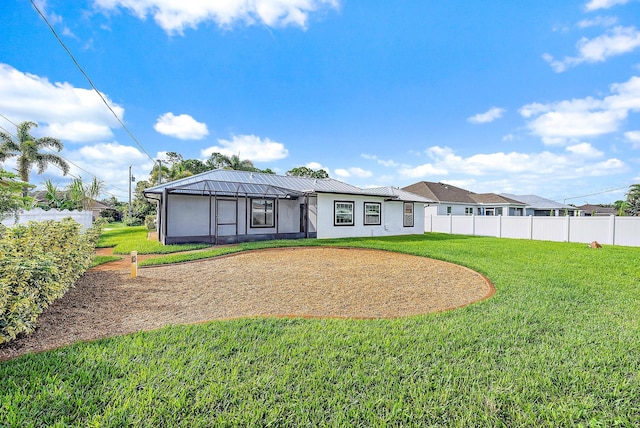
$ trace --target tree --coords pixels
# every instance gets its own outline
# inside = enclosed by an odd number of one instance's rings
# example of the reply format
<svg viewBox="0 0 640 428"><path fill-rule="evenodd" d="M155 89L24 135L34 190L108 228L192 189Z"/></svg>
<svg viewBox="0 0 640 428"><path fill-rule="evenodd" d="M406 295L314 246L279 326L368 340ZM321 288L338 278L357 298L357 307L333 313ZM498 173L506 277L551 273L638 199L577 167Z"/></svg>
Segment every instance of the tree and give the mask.
<svg viewBox="0 0 640 428"><path fill-rule="evenodd" d="M58 187L50 180L45 181L45 187L44 200L37 205L45 209L90 210L94 202L104 190L104 183L98 179L94 177L89 185L84 184L81 178L74 179L64 190L58 190Z"/></svg>
<svg viewBox="0 0 640 428"><path fill-rule="evenodd" d="M19 180L17 175L4 170L0 168L0 221L12 215L17 219L18 214L27 206L29 206L31 198L22 196L23 189L26 185L29 188L35 187Z"/></svg>
<svg viewBox="0 0 640 428"><path fill-rule="evenodd" d="M628 215L633 216L640 216L640 184L634 184L629 187L626 202L626 206L625 210Z"/></svg>
<svg viewBox="0 0 640 428"><path fill-rule="evenodd" d="M49 164L57 165L62 171L65 176L68 173L70 168L67 162L61 157L53 153L42 152L41 150L47 148L55 149L58 153L62 150L63 144L57 139L50 137L43 137L36 139L30 134L31 127L38 125L34 122L26 121L17 125L17 139L4 132L0 132L0 162L3 162L10 158L17 157L17 170L19 175L23 182L28 183L30 172L33 166L38 166L38 174L42 174L47 168ZM29 189L26 185L23 189L23 196L26 197Z"/></svg>
<svg viewBox="0 0 640 428"><path fill-rule="evenodd" d="M626 201L621 200L617 200L613 205L613 206L616 210L616 215L620 216L624 216L626 215L626 211L627 205Z"/></svg>
<svg viewBox="0 0 640 428"><path fill-rule="evenodd" d="M290 170L286 172L286 176L297 176L311 178L318 178L320 179L325 178L329 178L327 171L323 169L315 170L305 166L300 166L302 167L297 167Z"/></svg>
<svg viewBox="0 0 640 428"><path fill-rule="evenodd" d="M260 170L256 168L251 160L245 159L244 160L240 159L239 155L233 155L229 156L214 152L205 163L212 169L222 169L246 171L260 172Z"/></svg>

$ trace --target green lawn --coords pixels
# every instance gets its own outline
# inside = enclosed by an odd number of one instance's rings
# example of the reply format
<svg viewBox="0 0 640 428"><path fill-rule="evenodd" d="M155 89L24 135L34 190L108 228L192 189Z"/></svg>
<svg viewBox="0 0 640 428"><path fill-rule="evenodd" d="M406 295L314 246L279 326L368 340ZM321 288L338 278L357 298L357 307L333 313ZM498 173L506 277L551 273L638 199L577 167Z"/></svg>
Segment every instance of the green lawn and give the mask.
<svg viewBox="0 0 640 428"><path fill-rule="evenodd" d="M106 226L100 239L97 244L98 248L114 247L114 254L128 255L132 251L136 251L140 254L164 254L206 248L211 245L203 244L169 245L162 245L158 240L147 240L148 229L144 226L124 227L117 223L113 225Z"/></svg>
<svg viewBox="0 0 640 428"><path fill-rule="evenodd" d="M295 242L317 245L347 245L386 249L451 261L473 268L489 277L497 287L497 295L485 301L449 312L393 320L245 319L168 328L69 347L0 363L0 425L17 426L297 426L640 426L640 248L609 247L594 251L585 245L435 234L423 236ZM287 242L260 245L294 244Z"/></svg>

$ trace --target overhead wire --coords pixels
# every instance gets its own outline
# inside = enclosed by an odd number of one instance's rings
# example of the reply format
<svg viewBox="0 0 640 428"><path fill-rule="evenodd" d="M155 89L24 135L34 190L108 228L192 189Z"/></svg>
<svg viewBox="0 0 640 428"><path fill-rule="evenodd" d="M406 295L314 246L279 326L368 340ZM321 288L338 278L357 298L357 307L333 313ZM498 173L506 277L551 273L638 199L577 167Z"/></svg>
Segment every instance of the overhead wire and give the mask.
<svg viewBox="0 0 640 428"><path fill-rule="evenodd" d="M149 159L154 163L157 162L149 154L142 145L124 123L106 100L102 94L97 88L66 45L59 36L47 18L35 3L34 0L30 0L32 5L49 28L57 40L69 56L75 65L85 78L93 89L98 95L102 101L106 106L122 127L136 144Z"/></svg>

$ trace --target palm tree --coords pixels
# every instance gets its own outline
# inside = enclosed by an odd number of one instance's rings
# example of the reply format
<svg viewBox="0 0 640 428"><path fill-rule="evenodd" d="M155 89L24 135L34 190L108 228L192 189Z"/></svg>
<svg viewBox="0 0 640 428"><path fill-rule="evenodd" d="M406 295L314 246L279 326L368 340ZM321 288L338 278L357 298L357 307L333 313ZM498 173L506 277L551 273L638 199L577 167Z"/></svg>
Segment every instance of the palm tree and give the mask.
<svg viewBox="0 0 640 428"><path fill-rule="evenodd" d="M640 215L640 184L634 184L630 185L628 193L626 194L627 198L626 203L626 212L632 216L636 216Z"/></svg>
<svg viewBox="0 0 640 428"><path fill-rule="evenodd" d="M214 152L206 162L206 166L212 169L225 169L230 170L251 171L255 172L259 171L254 165L252 161L247 159L241 160L238 154L229 156Z"/></svg>
<svg viewBox="0 0 640 428"><path fill-rule="evenodd" d="M53 153L42 153L41 149L48 148L54 149L58 152L62 151L63 145L59 140L52 137L43 137L36 139L29 132L32 126L39 126L34 122L26 121L17 125L17 139L4 132L0 132L0 162L3 162L10 158L17 157L17 171L23 182L29 183L29 175L31 170L34 165L38 167L38 174L42 174L47 168L49 164L53 164L61 169L64 175L68 173L70 168L67 162L61 157ZM23 188L23 196L27 196L28 188Z"/></svg>

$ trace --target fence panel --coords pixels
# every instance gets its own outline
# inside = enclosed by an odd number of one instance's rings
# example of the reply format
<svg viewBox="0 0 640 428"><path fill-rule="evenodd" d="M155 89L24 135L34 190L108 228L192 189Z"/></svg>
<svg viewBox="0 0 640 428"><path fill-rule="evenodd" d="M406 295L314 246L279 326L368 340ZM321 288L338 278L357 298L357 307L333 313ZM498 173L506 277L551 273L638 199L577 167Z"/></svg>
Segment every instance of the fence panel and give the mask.
<svg viewBox="0 0 640 428"><path fill-rule="evenodd" d="M596 241L602 244L613 244L613 240L612 227L614 219L610 216L603 217L575 217L571 218L569 238L569 242L579 242L588 243ZM614 220L617 221L622 217L619 217Z"/></svg>
<svg viewBox="0 0 640 428"><path fill-rule="evenodd" d="M475 229L475 235L482 236L489 236L500 237L500 216L478 216L474 217L476 222Z"/></svg>
<svg viewBox="0 0 640 428"><path fill-rule="evenodd" d="M82 225L83 230L91 227L93 219L91 211L80 211L56 210L52 209L48 211L39 208L35 208L29 211L25 211L21 212L16 223L14 216L11 216L2 220L2 224L9 227L18 224L23 224L32 221L44 221L49 220L60 221L65 218L70 217Z"/></svg>
<svg viewBox="0 0 640 428"><path fill-rule="evenodd" d="M615 216L597 217L576 217L570 216L550 217L474 216L427 215L425 219L425 231L434 232L525 239L544 240L560 242L575 242L588 243L594 241L608 245L640 246L640 217L619 217Z"/></svg>
<svg viewBox="0 0 640 428"><path fill-rule="evenodd" d="M451 219L449 217L451 216L429 216L431 221L431 227L427 228L425 225L425 230L431 230L432 232L447 233L451 233L450 224Z"/></svg>
<svg viewBox="0 0 640 428"><path fill-rule="evenodd" d="M474 235L474 218L471 216L450 216L452 221L452 225L451 232L453 234L459 234Z"/></svg>
<svg viewBox="0 0 640 428"><path fill-rule="evenodd" d="M509 238L522 239L531 239L531 227L532 217L523 217L507 216L502 218L502 232L501 237Z"/></svg>
<svg viewBox="0 0 640 428"><path fill-rule="evenodd" d="M640 217L615 217L616 221L614 231L614 245L633 246L640 246Z"/></svg>

